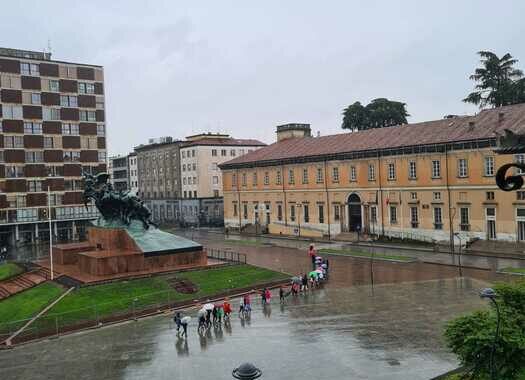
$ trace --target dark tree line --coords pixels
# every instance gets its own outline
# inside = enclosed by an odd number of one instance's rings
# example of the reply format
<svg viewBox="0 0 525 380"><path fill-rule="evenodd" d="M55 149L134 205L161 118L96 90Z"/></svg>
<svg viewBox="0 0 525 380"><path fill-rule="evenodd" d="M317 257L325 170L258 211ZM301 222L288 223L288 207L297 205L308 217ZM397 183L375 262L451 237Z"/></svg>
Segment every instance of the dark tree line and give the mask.
<svg viewBox="0 0 525 380"><path fill-rule="evenodd" d="M401 102L389 100L385 98L379 98L373 100L364 107L360 102L356 102L344 109L343 114L343 121L342 128L352 130L352 131L386 127L407 123L408 112L406 110L406 104Z"/></svg>

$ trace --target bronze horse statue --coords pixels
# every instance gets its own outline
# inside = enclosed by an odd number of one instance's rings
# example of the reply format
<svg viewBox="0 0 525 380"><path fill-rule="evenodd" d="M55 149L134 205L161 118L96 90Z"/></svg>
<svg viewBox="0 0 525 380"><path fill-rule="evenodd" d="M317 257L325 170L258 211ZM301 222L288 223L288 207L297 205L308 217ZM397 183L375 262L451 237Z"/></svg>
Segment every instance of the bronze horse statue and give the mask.
<svg viewBox="0 0 525 380"><path fill-rule="evenodd" d="M84 181L84 203L87 209L89 202L93 202L99 211L106 220L121 220L125 225L129 225L133 219L140 220L146 230L152 225L158 227L151 219L151 212L144 204L143 200L130 191L123 192L114 190L112 185L108 182L109 178L109 174L105 173L99 173L95 175L83 173Z"/></svg>

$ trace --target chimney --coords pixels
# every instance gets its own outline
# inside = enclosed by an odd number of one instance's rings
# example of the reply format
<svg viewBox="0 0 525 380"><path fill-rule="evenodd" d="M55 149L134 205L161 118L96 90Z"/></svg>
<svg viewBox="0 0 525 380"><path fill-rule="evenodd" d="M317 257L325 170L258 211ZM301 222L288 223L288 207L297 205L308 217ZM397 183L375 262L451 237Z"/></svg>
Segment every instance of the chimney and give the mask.
<svg viewBox="0 0 525 380"><path fill-rule="evenodd" d="M311 131L310 124L292 123L277 126L276 132L277 136L277 141L280 141L291 138L298 138L311 137Z"/></svg>
<svg viewBox="0 0 525 380"><path fill-rule="evenodd" d="M468 130L469 132L474 130L475 124L475 122L473 121L469 121L468 126Z"/></svg>
<svg viewBox="0 0 525 380"><path fill-rule="evenodd" d="M498 117L498 121L499 123L503 122L504 118L504 114L503 112L499 112Z"/></svg>

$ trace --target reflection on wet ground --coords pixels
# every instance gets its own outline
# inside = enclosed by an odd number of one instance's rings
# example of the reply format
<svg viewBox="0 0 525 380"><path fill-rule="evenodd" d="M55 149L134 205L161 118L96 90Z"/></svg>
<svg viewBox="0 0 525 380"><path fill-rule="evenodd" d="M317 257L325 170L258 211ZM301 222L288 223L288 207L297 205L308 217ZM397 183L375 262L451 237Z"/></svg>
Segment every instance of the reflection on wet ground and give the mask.
<svg viewBox="0 0 525 380"><path fill-rule="evenodd" d="M235 314L230 325L211 329L203 336L197 335L195 318L191 320L188 340L178 339L170 316L160 316L125 324L20 347L0 353L0 364L3 379L49 379L53 378L84 379L231 379L231 370L243 361L252 361L263 370L263 379L426 379L453 368L457 363L444 347L441 336L444 322L459 314L485 306L478 296L478 290L487 284L478 280L449 278L445 279L385 284L350 286L329 286L295 298L289 295L285 305L280 305L274 296L274 303L264 308L256 303L250 320L240 320Z"/></svg>

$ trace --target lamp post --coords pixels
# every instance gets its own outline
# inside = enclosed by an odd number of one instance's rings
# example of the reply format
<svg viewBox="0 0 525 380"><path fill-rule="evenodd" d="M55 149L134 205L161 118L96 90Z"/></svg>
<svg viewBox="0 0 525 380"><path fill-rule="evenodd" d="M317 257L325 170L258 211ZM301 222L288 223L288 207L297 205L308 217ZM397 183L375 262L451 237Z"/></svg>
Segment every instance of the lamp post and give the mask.
<svg viewBox="0 0 525 380"><path fill-rule="evenodd" d="M52 227L51 206L51 198L50 187L48 184L47 189L48 211L49 233L49 246L50 258L50 262L51 280L54 280L53 259L52 235Z"/></svg>
<svg viewBox="0 0 525 380"><path fill-rule="evenodd" d="M246 363L241 364L240 366L236 368L232 371L232 375L235 379L244 380L251 380L259 378L262 375L262 371L256 367L251 363L246 362Z"/></svg>
<svg viewBox="0 0 525 380"><path fill-rule="evenodd" d="M462 275L461 256L461 251L462 245L461 236L459 232L455 232L457 233L454 233L454 236L458 238L459 242L458 255L458 259L459 273L460 277L464 277Z"/></svg>
<svg viewBox="0 0 525 380"><path fill-rule="evenodd" d="M497 322L496 329L494 337L492 344L490 356L490 364L489 362L490 367L491 379L494 380L496 379L494 368L494 355L495 351L496 343L499 337L500 323L500 312L498 304L496 300L497 293L491 288L485 288L480 292L480 296L482 299L486 298L490 300L494 305L496 310L497 316Z"/></svg>

